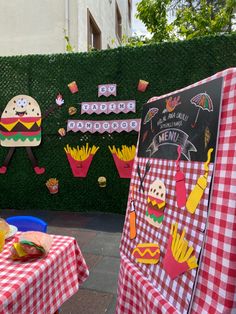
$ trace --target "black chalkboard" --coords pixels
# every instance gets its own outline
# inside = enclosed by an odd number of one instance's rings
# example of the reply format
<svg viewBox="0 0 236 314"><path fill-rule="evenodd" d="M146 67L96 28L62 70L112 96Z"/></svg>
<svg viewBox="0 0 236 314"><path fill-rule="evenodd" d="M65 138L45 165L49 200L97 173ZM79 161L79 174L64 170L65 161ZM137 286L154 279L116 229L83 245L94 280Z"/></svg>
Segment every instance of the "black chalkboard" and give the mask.
<svg viewBox="0 0 236 314"><path fill-rule="evenodd" d="M167 96L157 100L143 105L143 109L140 134L139 138L138 157L158 158L171 160L175 160L178 156L177 149L178 145L181 145L182 151L181 160L206 161L207 157L207 152L210 147L214 149L210 162L214 162L217 141L219 120L220 116L221 100L223 78L221 77L206 83L185 89L181 91L172 93Z"/></svg>

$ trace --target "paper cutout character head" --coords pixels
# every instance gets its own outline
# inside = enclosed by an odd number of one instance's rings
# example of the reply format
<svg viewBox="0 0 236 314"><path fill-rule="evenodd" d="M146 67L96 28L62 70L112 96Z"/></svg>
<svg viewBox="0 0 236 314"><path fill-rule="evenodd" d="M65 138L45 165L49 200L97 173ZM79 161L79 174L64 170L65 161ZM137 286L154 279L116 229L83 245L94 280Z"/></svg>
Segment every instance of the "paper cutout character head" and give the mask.
<svg viewBox="0 0 236 314"><path fill-rule="evenodd" d="M0 169L0 174L5 174L7 171L8 165L17 146L18 147L26 147L27 153L36 174L41 174L45 172L45 168L39 168L37 161L31 149L34 146L38 146L41 142L41 111L39 105L35 99L27 95L19 95L14 97L9 101L4 110L1 117L0 126L0 138L2 146L9 147L9 151L3 163L3 165Z"/></svg>
<svg viewBox="0 0 236 314"><path fill-rule="evenodd" d="M164 217L164 213L166 194L166 189L164 184L161 180L157 179L150 185L150 186L148 194L148 200L147 198L148 208L146 214L146 220L152 225L158 228L162 225L162 222Z"/></svg>
<svg viewBox="0 0 236 314"><path fill-rule="evenodd" d="M0 133L1 145L7 147L16 147L37 146L41 143L41 111L39 106L36 100L29 96L25 95L19 95L14 97L9 101L4 110L1 117L1 129Z"/></svg>

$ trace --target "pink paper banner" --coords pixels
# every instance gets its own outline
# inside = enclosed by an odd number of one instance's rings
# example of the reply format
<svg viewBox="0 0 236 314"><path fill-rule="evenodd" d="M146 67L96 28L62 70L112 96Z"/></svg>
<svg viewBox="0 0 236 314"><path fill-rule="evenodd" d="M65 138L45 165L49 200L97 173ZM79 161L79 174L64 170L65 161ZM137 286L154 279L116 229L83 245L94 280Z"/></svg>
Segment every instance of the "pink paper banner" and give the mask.
<svg viewBox="0 0 236 314"><path fill-rule="evenodd" d="M136 101L134 100L128 100L124 101L120 100L121 101L103 102L82 102L81 107L81 114L93 114L93 113L98 114L105 113L103 114L117 113L117 114L122 112L125 113L132 112L136 112Z"/></svg>
<svg viewBox="0 0 236 314"><path fill-rule="evenodd" d="M103 85L98 85L98 97L102 96L102 95L107 97L111 95L117 96L116 95L116 84L101 84Z"/></svg>
<svg viewBox="0 0 236 314"><path fill-rule="evenodd" d="M102 133L106 132L110 133L117 132L119 133L123 131L128 132L134 131L139 132L140 126L140 119L127 119L125 120L98 120L100 121L92 120L68 120L67 125L67 131L79 132L86 133L84 132L96 133L94 132Z"/></svg>

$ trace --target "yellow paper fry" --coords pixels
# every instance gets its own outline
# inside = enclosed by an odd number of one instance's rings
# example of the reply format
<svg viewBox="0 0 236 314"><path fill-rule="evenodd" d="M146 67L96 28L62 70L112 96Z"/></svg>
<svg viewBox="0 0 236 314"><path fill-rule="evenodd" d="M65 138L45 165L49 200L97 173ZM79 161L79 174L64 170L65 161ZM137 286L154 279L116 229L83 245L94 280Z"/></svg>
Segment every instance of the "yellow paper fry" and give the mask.
<svg viewBox="0 0 236 314"><path fill-rule="evenodd" d="M67 146L63 148L67 154L70 154L73 159L80 161L86 160L91 154L94 155L97 151L99 148L94 145L91 147L90 148L88 143L86 143L86 145L81 147L81 148L77 145L76 149L74 146L73 148L71 147L67 144Z"/></svg>

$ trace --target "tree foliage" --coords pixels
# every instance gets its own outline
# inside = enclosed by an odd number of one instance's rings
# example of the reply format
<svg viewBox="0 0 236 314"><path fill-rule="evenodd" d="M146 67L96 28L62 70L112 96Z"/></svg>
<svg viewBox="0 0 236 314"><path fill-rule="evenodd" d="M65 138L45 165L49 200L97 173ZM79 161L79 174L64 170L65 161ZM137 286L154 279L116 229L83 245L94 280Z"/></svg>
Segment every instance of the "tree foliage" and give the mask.
<svg viewBox="0 0 236 314"><path fill-rule="evenodd" d="M137 12L136 17L144 23L147 29L152 35L152 41L161 42L168 40L189 39L196 37L210 35L229 33L233 32L234 9L236 9L236 0L141 0L137 5ZM171 10L175 12L175 17L171 22L168 18L168 15L171 11Z"/></svg>

